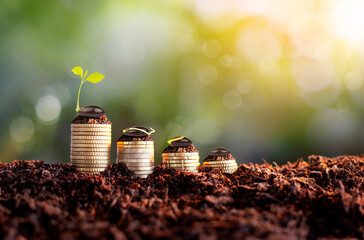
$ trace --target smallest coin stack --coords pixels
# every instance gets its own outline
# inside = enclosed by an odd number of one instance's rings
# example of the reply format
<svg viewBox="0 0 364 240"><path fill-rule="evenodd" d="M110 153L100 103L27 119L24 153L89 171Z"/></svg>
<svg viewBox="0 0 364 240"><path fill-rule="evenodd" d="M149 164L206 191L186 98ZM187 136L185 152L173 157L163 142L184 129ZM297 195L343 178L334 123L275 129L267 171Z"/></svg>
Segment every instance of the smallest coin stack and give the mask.
<svg viewBox="0 0 364 240"><path fill-rule="evenodd" d="M117 143L117 158L116 163L124 163L127 167L130 170L137 176L141 178L146 178L153 172L154 166L154 141L150 135L155 132L152 128L150 129L143 127L135 126L123 130L123 133L119 139Z"/></svg>
<svg viewBox="0 0 364 240"><path fill-rule="evenodd" d="M231 154L229 150L221 147L210 150L208 157L204 160L202 167L207 168L213 170L218 169L222 169L224 173L228 173L232 174L236 171L238 166L237 165L236 160Z"/></svg>
<svg viewBox="0 0 364 240"><path fill-rule="evenodd" d="M169 168L174 168L182 171L191 172L197 172L200 164L199 161L199 151L192 145L192 141L185 137L175 137L168 141L169 145L163 152L162 155L163 160L162 161L162 166Z"/></svg>

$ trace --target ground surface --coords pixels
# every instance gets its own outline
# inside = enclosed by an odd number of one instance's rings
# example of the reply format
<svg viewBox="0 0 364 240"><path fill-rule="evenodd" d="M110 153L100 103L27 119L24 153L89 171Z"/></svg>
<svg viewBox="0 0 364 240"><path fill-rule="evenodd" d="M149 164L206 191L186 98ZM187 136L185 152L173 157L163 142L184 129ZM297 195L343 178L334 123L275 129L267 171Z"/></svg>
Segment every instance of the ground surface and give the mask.
<svg viewBox="0 0 364 240"><path fill-rule="evenodd" d="M279 167L267 164L259 165L241 165L236 173L232 175L218 172L189 174L157 167L152 176L145 180L133 178L131 173L123 166L113 166L100 175L93 177L77 174L68 163L54 165L31 161L14 162L10 164L0 164L0 238L9 239L141 239L293 239L342 238L364 239L364 158L349 156L330 158L313 156L308 159L308 163L302 160Z"/></svg>

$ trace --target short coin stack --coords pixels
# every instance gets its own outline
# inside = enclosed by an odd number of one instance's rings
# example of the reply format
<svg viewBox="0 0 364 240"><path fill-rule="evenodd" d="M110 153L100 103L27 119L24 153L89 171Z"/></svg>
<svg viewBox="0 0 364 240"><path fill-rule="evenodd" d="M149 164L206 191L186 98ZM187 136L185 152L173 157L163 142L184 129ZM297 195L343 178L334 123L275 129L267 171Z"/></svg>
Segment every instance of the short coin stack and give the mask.
<svg viewBox="0 0 364 240"><path fill-rule="evenodd" d="M173 168L184 171L189 172L197 172L200 164L199 161L199 153L197 149L192 145L192 141L186 137L179 136L171 139L168 142L169 146L163 151L162 156L163 160L162 161L162 166L169 168Z"/></svg>
<svg viewBox="0 0 364 240"><path fill-rule="evenodd" d="M77 171L83 173L87 173L93 175L103 171L110 165L111 136L111 124L71 124L71 146L70 161L72 166L74 166Z"/></svg>
<svg viewBox="0 0 364 240"><path fill-rule="evenodd" d="M218 169L222 169L224 173L228 173L232 174L236 171L238 166L237 165L236 160L230 153L230 151L225 148L214 148L209 152L209 156L205 159L203 163L203 167L206 167L211 169L212 170Z"/></svg>
<svg viewBox="0 0 364 240"><path fill-rule="evenodd" d="M213 170L222 168L223 172L226 173L230 173L230 174L234 173L237 169L238 166L237 165L236 160L226 160L222 161L215 161L205 162L203 163L203 167L208 167L212 169Z"/></svg>
<svg viewBox="0 0 364 240"><path fill-rule="evenodd" d="M168 168L173 168L184 171L191 172L197 172L200 164L199 161L199 153L197 152L186 152L180 153L176 152L178 153L162 153L162 159L163 157L162 165Z"/></svg>

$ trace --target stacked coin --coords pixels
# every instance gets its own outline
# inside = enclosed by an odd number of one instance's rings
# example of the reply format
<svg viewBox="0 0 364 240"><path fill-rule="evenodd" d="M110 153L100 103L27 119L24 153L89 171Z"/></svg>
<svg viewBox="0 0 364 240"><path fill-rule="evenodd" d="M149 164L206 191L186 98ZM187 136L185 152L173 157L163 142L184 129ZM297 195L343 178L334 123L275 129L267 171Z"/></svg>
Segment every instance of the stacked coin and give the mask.
<svg viewBox="0 0 364 240"><path fill-rule="evenodd" d="M199 165L200 165L199 160L199 153L193 145L191 140L186 137L179 136L174 138L173 138L168 141L169 146L163 151L162 156L163 160L162 161L162 166L169 168L173 168L184 171L193 172L197 172Z"/></svg>
<svg viewBox="0 0 364 240"><path fill-rule="evenodd" d="M162 165L168 168L173 168L184 171L189 172L197 172L199 165L200 165L199 160L199 153L197 152L186 152L180 153L176 152L178 153L162 153Z"/></svg>
<svg viewBox="0 0 364 240"><path fill-rule="evenodd" d="M130 170L136 175L141 178L147 178L148 175L151 174L154 168L154 141L117 141L117 158L116 163L124 163L128 168Z"/></svg>
<svg viewBox="0 0 364 240"><path fill-rule="evenodd" d="M228 160L224 161L215 161L205 162L203 163L203 167L207 167L212 169L213 170L222 168L223 172L227 173L231 173L231 174L235 172L236 171L238 166L237 165L236 160Z"/></svg>
<svg viewBox="0 0 364 240"><path fill-rule="evenodd" d="M203 167L206 167L211 169L212 170L218 169L222 169L224 173L234 173L237 169L237 165L236 160L230 153L230 151L225 148L214 148L209 152L209 156L205 159L203 163Z"/></svg>
<svg viewBox="0 0 364 240"><path fill-rule="evenodd" d="M77 171L83 173L87 173L93 175L105 170L110 164L111 135L111 124L79 124L71 124L71 148L70 159L71 165L75 167Z"/></svg>

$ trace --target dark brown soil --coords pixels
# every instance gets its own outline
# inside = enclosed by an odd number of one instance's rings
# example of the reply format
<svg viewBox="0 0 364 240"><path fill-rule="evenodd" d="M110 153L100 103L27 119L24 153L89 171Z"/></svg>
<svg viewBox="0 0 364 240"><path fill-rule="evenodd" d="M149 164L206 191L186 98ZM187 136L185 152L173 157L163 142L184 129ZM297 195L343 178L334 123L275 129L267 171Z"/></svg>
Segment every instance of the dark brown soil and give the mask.
<svg viewBox="0 0 364 240"><path fill-rule="evenodd" d="M183 153L194 152L198 152L198 150L193 146L195 145L191 145L186 147L174 147L170 145L168 145L168 147L163 150L163 153Z"/></svg>
<svg viewBox="0 0 364 240"><path fill-rule="evenodd" d="M230 154L228 154L224 156L208 156L204 161L204 162L217 161L235 160L237 160Z"/></svg>
<svg viewBox="0 0 364 240"><path fill-rule="evenodd" d="M364 158L353 156L344 156L336 158L327 158L319 156L310 156L308 163L300 159L297 163L280 166L243 164L234 175L223 174L218 171L206 173L182 173L173 169L156 168L153 174L147 179L134 178L124 165L114 165L100 175L92 177L76 173L69 164L47 164L37 161L15 161L10 164L0 164L0 238L5 239L227 239L307 239L341 238L364 239Z"/></svg>
<svg viewBox="0 0 364 240"><path fill-rule="evenodd" d="M154 139L149 135L148 135L144 137L134 137L123 135L118 139L118 143L120 141L153 141Z"/></svg>
<svg viewBox="0 0 364 240"><path fill-rule="evenodd" d="M97 118L81 116L76 117L71 123L74 124L111 124L111 123L105 115L104 116L98 117Z"/></svg>

